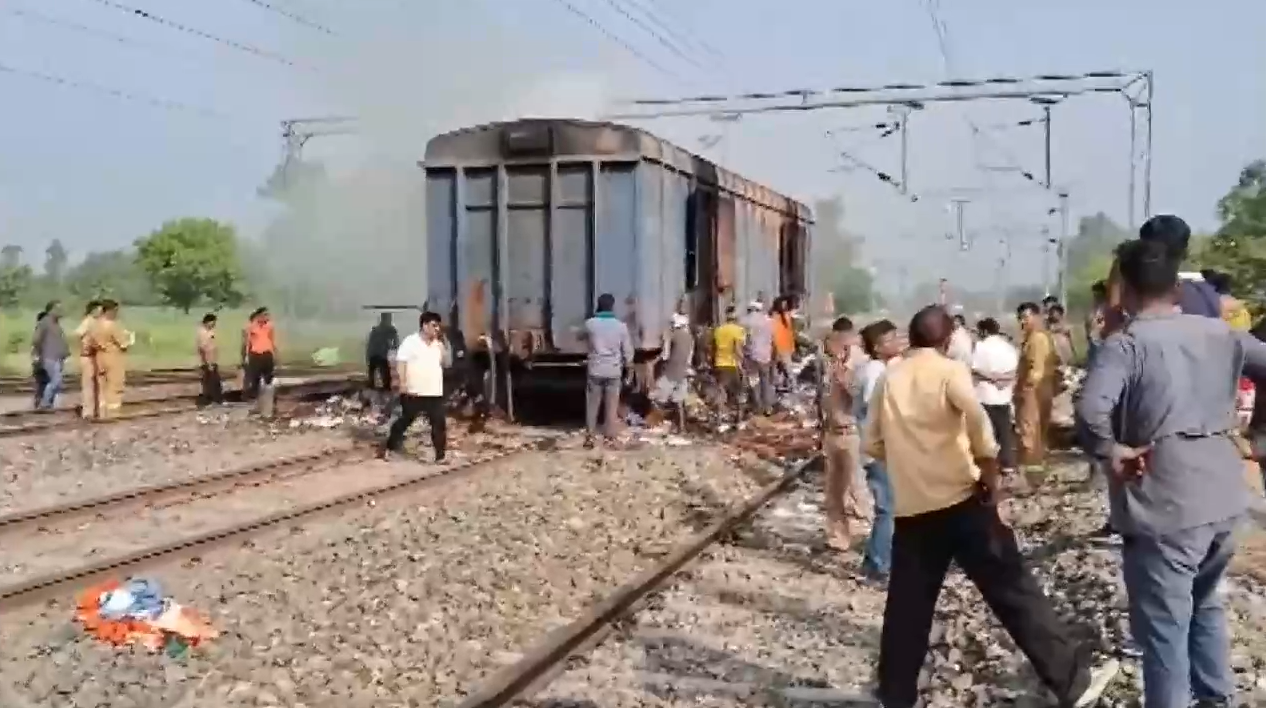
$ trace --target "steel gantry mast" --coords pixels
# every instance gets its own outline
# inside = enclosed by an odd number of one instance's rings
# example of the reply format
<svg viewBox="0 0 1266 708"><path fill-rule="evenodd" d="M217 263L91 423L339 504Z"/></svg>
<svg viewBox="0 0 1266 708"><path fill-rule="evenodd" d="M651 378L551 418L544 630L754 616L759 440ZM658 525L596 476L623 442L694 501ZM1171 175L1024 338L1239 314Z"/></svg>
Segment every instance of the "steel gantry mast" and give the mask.
<svg viewBox="0 0 1266 708"><path fill-rule="evenodd" d="M291 185L295 168L301 162L302 150L309 140L315 137L353 134L357 132L356 119L352 117L336 116L281 120L282 156L277 167L265 186L259 191L267 197L284 191Z"/></svg>
<svg viewBox="0 0 1266 708"><path fill-rule="evenodd" d="M910 112L924 108L927 104L984 101L1026 101L1041 107L1044 132L1044 168L1041 178L1025 172L1025 177L1058 197L1058 206L1049 213L1059 213L1061 234L1057 240L1058 286L1062 296L1066 288L1066 247L1068 223L1068 190L1056 187L1052 177L1051 137L1053 108L1068 98L1093 94L1117 94L1127 99L1130 123L1128 196L1127 215L1131 230L1136 227L1139 206L1144 219L1151 216L1154 74L1149 71L1111 71L972 79L956 79L924 84L897 83L872 86L845 86L822 89L795 89L727 95L702 95L676 98L626 100L619 109L604 117L611 120L642 120L696 116L789 113L886 105L897 108L903 145L898 189L915 201L919 195L910 193L905 139ZM1138 185L1142 182L1141 205Z"/></svg>

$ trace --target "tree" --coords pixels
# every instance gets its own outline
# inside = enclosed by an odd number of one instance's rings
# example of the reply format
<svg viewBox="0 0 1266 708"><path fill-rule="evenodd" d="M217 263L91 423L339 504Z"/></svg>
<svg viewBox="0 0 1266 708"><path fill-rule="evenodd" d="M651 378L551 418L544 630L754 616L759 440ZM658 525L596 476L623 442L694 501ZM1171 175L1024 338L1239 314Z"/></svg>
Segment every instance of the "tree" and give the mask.
<svg viewBox="0 0 1266 708"><path fill-rule="evenodd" d="M188 312L194 305L203 300L222 306L233 306L242 302L242 268L238 254L236 233L232 226L209 219L187 218L165 223L160 229L137 241L136 263L146 275L153 289L165 303Z"/></svg>
<svg viewBox="0 0 1266 708"><path fill-rule="evenodd" d="M1235 186L1218 202L1217 211L1222 223L1217 232L1208 238L1198 239L1192 260L1194 265L1224 271L1232 276L1236 295L1248 302L1253 309L1260 311L1266 308L1266 293L1262 290L1266 281L1266 160L1256 160L1243 169Z"/></svg>
<svg viewBox="0 0 1266 708"><path fill-rule="evenodd" d="M85 300L108 297L128 305L149 305L157 302L144 274L137 265L134 253L125 250L88 253L82 261L67 271L64 281L67 290L77 298Z"/></svg>
<svg viewBox="0 0 1266 708"><path fill-rule="evenodd" d="M62 282L68 259L68 253L59 239L54 239L45 250L44 275L50 284L57 285Z"/></svg>
<svg viewBox="0 0 1266 708"><path fill-rule="evenodd" d="M9 308L17 306L29 291L33 280L33 271L28 265L17 264L19 265L0 265L0 307Z"/></svg>
<svg viewBox="0 0 1266 708"><path fill-rule="evenodd" d="M23 248L18 245L9 244L0 248L0 269L10 269L17 268L21 263Z"/></svg>

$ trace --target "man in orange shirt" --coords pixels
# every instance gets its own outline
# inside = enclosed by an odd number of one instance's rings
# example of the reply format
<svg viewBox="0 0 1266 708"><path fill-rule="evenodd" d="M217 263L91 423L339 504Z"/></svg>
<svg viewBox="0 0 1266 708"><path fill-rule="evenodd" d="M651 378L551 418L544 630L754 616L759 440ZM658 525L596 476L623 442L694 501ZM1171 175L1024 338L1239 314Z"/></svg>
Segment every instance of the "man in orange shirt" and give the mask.
<svg viewBox="0 0 1266 708"><path fill-rule="evenodd" d="M276 352L275 333L268 308L260 307L251 314L243 339L243 349L242 364L246 374L243 393L245 398L252 398L258 395L261 383L270 387L274 380Z"/></svg>
<svg viewBox="0 0 1266 708"><path fill-rule="evenodd" d="M775 358L775 365L784 386L789 387L791 383L791 369L792 359L795 349L795 336L789 297L776 298L772 308L773 339Z"/></svg>

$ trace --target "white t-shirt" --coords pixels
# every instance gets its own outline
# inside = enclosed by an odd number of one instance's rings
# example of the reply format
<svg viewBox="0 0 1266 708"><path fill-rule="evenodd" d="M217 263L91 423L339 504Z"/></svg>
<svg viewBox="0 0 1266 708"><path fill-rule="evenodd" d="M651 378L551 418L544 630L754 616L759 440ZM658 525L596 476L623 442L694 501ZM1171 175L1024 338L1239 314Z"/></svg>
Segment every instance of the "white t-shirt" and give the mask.
<svg viewBox="0 0 1266 708"><path fill-rule="evenodd" d="M947 356L952 359L959 361L970 368L972 366L973 346L971 336L964 327L956 327L952 332L948 349Z"/></svg>
<svg viewBox="0 0 1266 708"><path fill-rule="evenodd" d="M1015 347L1003 337L995 335L985 338L976 345L972 358L971 367L973 371L992 376L1014 375L1018 367L1019 356ZM988 381L977 381L975 387L978 399L984 405L1008 405L1012 403L1014 385L1000 386Z"/></svg>
<svg viewBox="0 0 1266 708"><path fill-rule="evenodd" d="M437 339L429 343L425 342L419 333L409 335L404 339L396 353L396 361L406 366L402 393L415 396L437 397L443 395L443 371L446 355L446 346L442 339Z"/></svg>

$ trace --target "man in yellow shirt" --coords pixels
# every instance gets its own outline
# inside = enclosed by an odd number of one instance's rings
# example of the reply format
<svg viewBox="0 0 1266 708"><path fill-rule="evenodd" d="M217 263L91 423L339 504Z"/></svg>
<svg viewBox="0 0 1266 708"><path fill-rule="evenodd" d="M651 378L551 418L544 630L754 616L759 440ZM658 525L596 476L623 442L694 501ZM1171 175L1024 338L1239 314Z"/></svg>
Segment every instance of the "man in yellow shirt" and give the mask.
<svg viewBox="0 0 1266 708"><path fill-rule="evenodd" d="M723 410L728 408L734 411L736 424L742 418L743 364L743 350L746 340L746 330L737 322L738 318L736 310L732 306L726 310L726 323L713 330L713 369L722 397L721 405Z"/></svg>
<svg viewBox="0 0 1266 708"><path fill-rule="evenodd" d="M119 304L109 299L101 301L101 314L90 327L87 337L93 356L96 370L99 402L98 419L103 420L117 418L122 406L125 383L125 353L136 339L117 322Z"/></svg>
<svg viewBox="0 0 1266 708"><path fill-rule="evenodd" d="M862 450L885 465L891 483L895 521L889 584L880 643L878 699L889 708L913 708L918 701L919 674L926 659L936 602L951 562L962 568L1062 707L1087 708L1096 702L1119 667L1115 662L1092 671L1088 647L1079 646L1026 566L1013 532L1001 519L997 506L999 487L998 449L987 414L975 396L971 372L963 363L947 358L954 323L943 307L930 306L917 313L909 325L910 356L888 368L869 401Z"/></svg>

